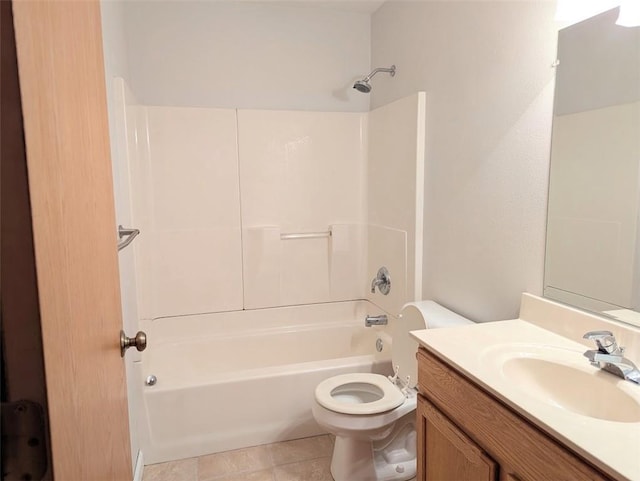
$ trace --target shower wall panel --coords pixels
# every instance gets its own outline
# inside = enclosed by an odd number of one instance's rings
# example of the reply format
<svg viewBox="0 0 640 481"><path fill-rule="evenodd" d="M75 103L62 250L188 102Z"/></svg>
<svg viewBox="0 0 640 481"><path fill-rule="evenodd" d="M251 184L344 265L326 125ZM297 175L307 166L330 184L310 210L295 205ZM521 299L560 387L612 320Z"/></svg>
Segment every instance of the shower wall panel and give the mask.
<svg viewBox="0 0 640 481"><path fill-rule="evenodd" d="M243 233L244 248L245 308L251 308L357 299L364 296L364 267L366 247L365 223L366 187L366 154L364 149L366 114L322 112L238 110L238 117ZM281 239L289 234L326 233L330 231L332 236L313 238Z"/></svg>
<svg viewBox="0 0 640 481"><path fill-rule="evenodd" d="M367 113L247 110L158 107L130 107L129 146L134 223L143 233L135 243L140 319L368 298L392 314L398 313L405 302L420 298L421 284L422 225L425 97L422 92ZM368 284L382 264L391 269L392 295L367 294ZM320 234L311 238L304 236L309 233Z"/></svg>
<svg viewBox="0 0 640 481"><path fill-rule="evenodd" d="M366 114L321 112L262 111L128 106L131 126L128 133L134 223L143 233L135 242L140 318L144 319L202 313L359 299L365 297L366 241ZM317 238L286 239L288 234L325 233Z"/></svg>
<svg viewBox="0 0 640 481"><path fill-rule="evenodd" d="M404 302L422 299L422 272L425 130L426 98L424 92L419 92L376 109L369 113L367 189L369 193L368 200L368 220L369 224L367 274L367 279L374 279L379 267L384 266L389 269L393 288L387 297L377 292L367 294L367 298L392 314L398 314Z"/></svg>
<svg viewBox="0 0 640 481"><path fill-rule="evenodd" d="M135 190L134 209L135 221L142 233L137 244L141 319L171 316L243 309L240 206L235 111L224 109L203 109L164 107L140 107L136 138L137 153L132 170L132 182Z"/></svg>

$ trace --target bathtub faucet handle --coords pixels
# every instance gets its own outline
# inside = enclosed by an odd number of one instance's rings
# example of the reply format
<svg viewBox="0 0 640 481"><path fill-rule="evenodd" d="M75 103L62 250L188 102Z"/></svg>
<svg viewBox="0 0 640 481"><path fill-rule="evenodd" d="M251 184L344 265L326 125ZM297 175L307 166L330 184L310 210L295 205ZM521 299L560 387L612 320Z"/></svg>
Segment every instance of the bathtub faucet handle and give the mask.
<svg viewBox="0 0 640 481"><path fill-rule="evenodd" d="M389 272L385 266L379 268L377 272L376 277L372 280L371 285L371 293L375 293L376 286L383 295L388 295L390 291L391 287L391 281L390 277Z"/></svg>

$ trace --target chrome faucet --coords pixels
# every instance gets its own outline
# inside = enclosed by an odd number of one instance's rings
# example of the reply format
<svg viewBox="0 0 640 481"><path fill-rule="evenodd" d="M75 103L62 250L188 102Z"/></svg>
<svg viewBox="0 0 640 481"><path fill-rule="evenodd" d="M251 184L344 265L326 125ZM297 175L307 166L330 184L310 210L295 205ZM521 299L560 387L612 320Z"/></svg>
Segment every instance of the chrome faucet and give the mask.
<svg viewBox="0 0 640 481"><path fill-rule="evenodd" d="M375 288L378 287L379 291L384 295L389 294L391 287L391 281L389 273L385 266L380 267L375 278L371 281L371 293L375 293Z"/></svg>
<svg viewBox="0 0 640 481"><path fill-rule="evenodd" d="M365 319L365 325L366 327L370 327L374 325L386 325L388 324L388 320L387 315L382 314L384 315L373 316L367 315Z"/></svg>
<svg viewBox="0 0 640 481"><path fill-rule="evenodd" d="M631 360L624 357L624 347L619 346L613 334L609 331L589 331L582 338L587 339L594 340L598 349L594 350L588 350L583 354L593 365L624 379L635 383L640 384L640 371Z"/></svg>

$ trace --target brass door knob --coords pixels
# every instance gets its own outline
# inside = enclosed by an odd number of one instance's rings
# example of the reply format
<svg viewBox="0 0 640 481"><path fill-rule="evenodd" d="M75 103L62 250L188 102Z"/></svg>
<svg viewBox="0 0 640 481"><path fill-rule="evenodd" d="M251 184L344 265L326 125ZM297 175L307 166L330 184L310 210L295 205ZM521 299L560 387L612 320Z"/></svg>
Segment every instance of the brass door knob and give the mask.
<svg viewBox="0 0 640 481"><path fill-rule="evenodd" d="M143 331L139 331L135 337L131 338L126 336L125 332L122 329L120 332L120 345L121 357L124 357L126 350L134 345L138 351L144 351L147 345L147 339L146 335Z"/></svg>

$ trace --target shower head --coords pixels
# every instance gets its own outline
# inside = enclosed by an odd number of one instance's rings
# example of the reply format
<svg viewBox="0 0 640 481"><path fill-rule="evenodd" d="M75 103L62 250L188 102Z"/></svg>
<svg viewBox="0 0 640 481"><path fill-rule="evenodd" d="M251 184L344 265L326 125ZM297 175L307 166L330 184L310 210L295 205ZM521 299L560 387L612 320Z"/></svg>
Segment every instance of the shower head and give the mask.
<svg viewBox="0 0 640 481"><path fill-rule="evenodd" d="M372 88L370 84L365 80L359 80L354 83L353 88L357 90L362 93L368 93L370 92Z"/></svg>
<svg viewBox="0 0 640 481"><path fill-rule="evenodd" d="M369 82L372 77L379 72L385 72L389 73L391 77L395 76L395 72L396 68L393 64L390 68L376 68L369 74L364 78L355 82L353 88L357 90L362 93L369 93L372 88Z"/></svg>

